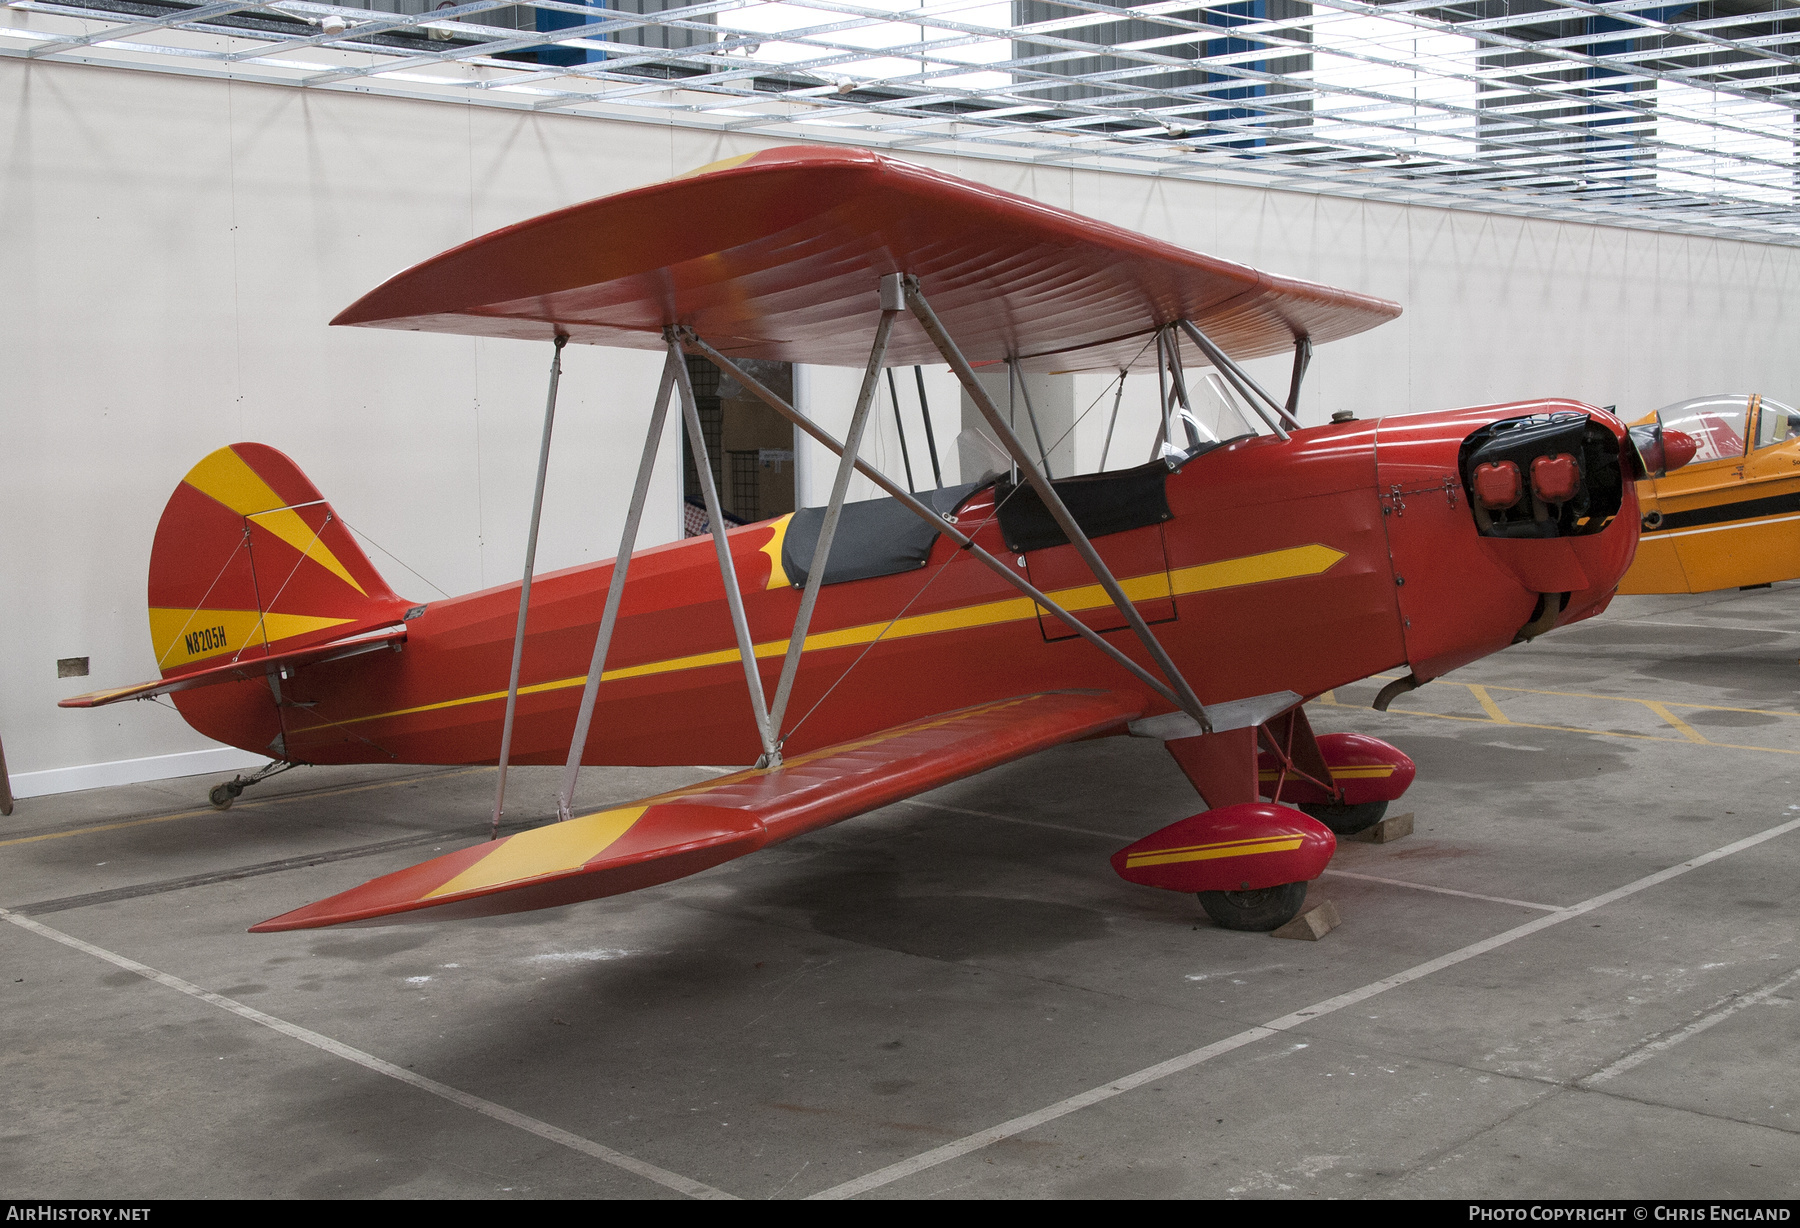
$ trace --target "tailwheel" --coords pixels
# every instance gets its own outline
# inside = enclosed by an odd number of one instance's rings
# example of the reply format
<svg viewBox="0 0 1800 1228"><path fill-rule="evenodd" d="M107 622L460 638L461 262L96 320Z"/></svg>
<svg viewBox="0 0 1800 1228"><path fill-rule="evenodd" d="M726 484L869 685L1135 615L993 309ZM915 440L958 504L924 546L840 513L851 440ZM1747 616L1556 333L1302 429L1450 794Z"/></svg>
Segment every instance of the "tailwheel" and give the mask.
<svg viewBox="0 0 1800 1228"><path fill-rule="evenodd" d="M1299 914L1306 897L1308 882L1302 881L1256 890L1230 891L1204 891L1196 893L1200 904L1211 919L1221 927L1240 931L1267 932L1278 928Z"/></svg>
<svg viewBox="0 0 1800 1228"><path fill-rule="evenodd" d="M1385 800L1355 804L1325 804L1299 803L1298 808L1311 817L1322 823L1336 835L1353 835L1373 826L1384 817L1388 804Z"/></svg>
<svg viewBox="0 0 1800 1228"><path fill-rule="evenodd" d="M208 801L214 808L222 811L230 808L235 800L249 787L299 765L297 762L276 760L248 776L241 775L212 787L208 793Z"/></svg>

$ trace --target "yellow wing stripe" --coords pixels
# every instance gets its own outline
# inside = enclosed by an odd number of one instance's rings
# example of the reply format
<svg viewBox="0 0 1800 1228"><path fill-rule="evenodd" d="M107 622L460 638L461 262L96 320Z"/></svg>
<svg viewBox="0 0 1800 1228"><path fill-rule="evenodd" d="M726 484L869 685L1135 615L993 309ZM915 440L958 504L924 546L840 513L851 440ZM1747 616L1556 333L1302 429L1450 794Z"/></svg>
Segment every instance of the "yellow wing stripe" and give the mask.
<svg viewBox="0 0 1800 1228"><path fill-rule="evenodd" d="M301 553L319 563L361 594L368 594L319 538L317 533L230 447L223 447L210 454L193 467L184 480L187 484L246 518L250 518Z"/></svg>
<svg viewBox="0 0 1800 1228"><path fill-rule="evenodd" d="M1395 765L1364 765L1330 769L1333 780L1360 779L1376 779L1390 777L1397 769ZM1264 769L1259 772L1259 781L1274 781L1281 775L1278 769Z"/></svg>
<svg viewBox="0 0 1800 1228"><path fill-rule="evenodd" d="M264 639L276 641L348 623L352 619L273 613L264 616L255 610L179 609L153 607L148 610L151 632L159 670L243 650L246 646L260 646Z"/></svg>
<svg viewBox="0 0 1800 1228"><path fill-rule="evenodd" d="M609 809L523 832L499 842L492 852L422 898L432 899L577 869L593 860L623 837L652 805L669 802L683 796L709 792L783 768L750 769L663 793L634 806ZM821 749L787 759L786 770L816 759L858 751L909 734L938 728L1028 702L1029 696L984 705L894 730L885 730L858 741Z"/></svg>
<svg viewBox="0 0 1800 1228"><path fill-rule="evenodd" d="M1120 586L1133 603L1324 573L1345 557L1345 553L1322 545L1311 544L1220 562L1121 579ZM894 640L1036 618L1040 608L1029 598L1020 597L915 616L815 633L806 638L804 652L865 645L877 639ZM735 663L739 660L735 647L607 670L601 675L604 682ZM506 691L499 690L350 719L340 724L358 723L505 699ZM1053 591L1046 595L1073 613L1109 606L1111 598L1096 584ZM522 686L518 694L525 696L586 686L584 675ZM753 654L760 659L786 655L788 639L756 644Z"/></svg>
<svg viewBox="0 0 1800 1228"><path fill-rule="evenodd" d="M1236 842L1229 845L1201 846L1183 849L1157 850L1132 855L1127 858L1127 868L1134 868L1291 850L1300 847L1303 838L1297 835L1291 837L1271 838L1248 842Z"/></svg>
<svg viewBox="0 0 1800 1228"><path fill-rule="evenodd" d="M531 878L578 869L618 841L644 814L647 804L608 810L523 832L499 842L495 850L422 898L429 899L492 887Z"/></svg>

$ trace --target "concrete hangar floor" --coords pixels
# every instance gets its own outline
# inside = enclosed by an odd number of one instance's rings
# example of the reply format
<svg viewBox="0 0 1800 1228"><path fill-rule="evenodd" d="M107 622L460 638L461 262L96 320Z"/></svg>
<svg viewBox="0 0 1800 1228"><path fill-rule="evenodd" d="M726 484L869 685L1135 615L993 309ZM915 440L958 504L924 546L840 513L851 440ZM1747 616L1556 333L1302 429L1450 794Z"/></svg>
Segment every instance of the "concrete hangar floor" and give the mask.
<svg viewBox="0 0 1800 1228"><path fill-rule="evenodd" d="M1065 747L669 886L609 901L481 923L249 936L245 926L476 835L491 793L492 769L309 770L286 775L218 814L198 778L26 801L0 831L0 970L1 1187L25 1197L368 1196L679 1197L1485 1196L1792 1197L1800 1120L1800 926L1800 583L1744 593L1618 600L1606 617L1496 656L1372 713L1373 681L1315 703L1315 724L1388 737L1419 761L1413 836L1383 845L1348 842L1310 897L1335 901L1344 923L1315 944L1214 929L1192 899L1124 884L1105 864L1115 847L1192 809L1192 795L1157 744L1123 738ZM591 771L586 801L619 800L700 777L698 770ZM554 770L530 770L511 791L519 815L547 812Z"/></svg>

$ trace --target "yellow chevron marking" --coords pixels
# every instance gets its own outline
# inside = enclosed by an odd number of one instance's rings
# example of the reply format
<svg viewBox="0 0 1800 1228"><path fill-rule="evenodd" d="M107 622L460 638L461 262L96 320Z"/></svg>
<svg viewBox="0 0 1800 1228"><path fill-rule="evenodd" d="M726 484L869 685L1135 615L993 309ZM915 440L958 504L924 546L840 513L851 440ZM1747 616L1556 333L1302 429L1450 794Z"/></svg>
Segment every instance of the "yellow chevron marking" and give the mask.
<svg viewBox="0 0 1800 1228"><path fill-rule="evenodd" d="M1303 837L1295 835L1233 842L1223 844L1148 851L1127 856L1127 869L1134 868L1291 850L1300 847Z"/></svg>
<svg viewBox="0 0 1800 1228"><path fill-rule="evenodd" d="M1320 574L1328 570L1347 555L1343 552L1317 543L1180 569L1170 574L1174 591L1178 594L1201 592Z"/></svg>
<svg viewBox="0 0 1800 1228"><path fill-rule="evenodd" d="M1330 769L1333 780L1358 779L1375 779L1390 777L1398 769L1393 765L1364 765ZM1264 769L1259 772L1259 781L1275 781L1280 775L1279 769Z"/></svg>
<svg viewBox="0 0 1800 1228"><path fill-rule="evenodd" d="M499 842L492 852L422 898L429 899L468 892L579 868L619 840L644 815L646 804L608 810L523 832Z"/></svg>
<svg viewBox="0 0 1800 1228"><path fill-rule="evenodd" d="M785 536L792 518L792 512L777 519L771 527L773 531L769 540L760 548L761 552L769 556L771 563L770 575L766 585L767 591L792 586L792 581L785 571L782 559L782 554Z"/></svg>
<svg viewBox="0 0 1800 1228"><path fill-rule="evenodd" d="M1133 603L1323 573L1347 555L1324 545L1313 544L1203 565L1121 579L1120 586ZM862 645L878 639L893 640L1036 618L1041 609L1029 598L1020 597L811 634L806 638L804 652ZM736 663L740 659L734 647L604 671L602 682ZM500 690L350 719L338 724L351 724L505 699L506 691ZM1100 608L1112 603L1100 585L1096 584L1053 591L1046 595L1073 613ZM520 697L585 686L586 675L520 686ZM753 655L760 659L786 655L788 639L756 644Z"/></svg>
<svg viewBox="0 0 1800 1228"><path fill-rule="evenodd" d="M151 607L148 611L153 644L160 670L260 645L265 637L272 642L348 623L351 619L274 613L264 616L254 610L176 609Z"/></svg>
<svg viewBox="0 0 1800 1228"><path fill-rule="evenodd" d="M317 562L364 596L366 592L336 557L318 538L318 534L237 454L228 445L213 452L196 464L183 481L245 518L250 518L301 553Z"/></svg>

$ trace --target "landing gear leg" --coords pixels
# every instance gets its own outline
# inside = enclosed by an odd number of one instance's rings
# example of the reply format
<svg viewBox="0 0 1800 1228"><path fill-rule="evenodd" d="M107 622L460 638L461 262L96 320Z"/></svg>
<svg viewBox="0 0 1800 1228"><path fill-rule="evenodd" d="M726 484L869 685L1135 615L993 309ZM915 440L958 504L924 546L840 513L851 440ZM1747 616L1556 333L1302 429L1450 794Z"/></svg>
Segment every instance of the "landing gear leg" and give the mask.
<svg viewBox="0 0 1800 1228"><path fill-rule="evenodd" d="M1298 915L1306 898L1308 883L1303 881L1258 890L1240 891L1203 891L1196 894L1208 916L1221 927L1240 931L1265 932L1277 929Z"/></svg>
<svg viewBox="0 0 1800 1228"><path fill-rule="evenodd" d="M231 780L214 786L209 790L208 801L215 808L222 811L229 809L235 800L249 787L299 765L292 762L278 760L272 762L248 776L239 775Z"/></svg>

